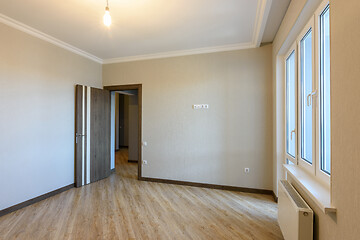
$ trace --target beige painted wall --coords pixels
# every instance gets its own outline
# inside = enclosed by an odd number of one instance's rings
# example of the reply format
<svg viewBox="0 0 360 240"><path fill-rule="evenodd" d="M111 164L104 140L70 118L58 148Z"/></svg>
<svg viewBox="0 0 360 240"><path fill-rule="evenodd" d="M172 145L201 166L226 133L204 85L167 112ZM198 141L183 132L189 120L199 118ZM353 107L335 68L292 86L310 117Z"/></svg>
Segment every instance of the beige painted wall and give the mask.
<svg viewBox="0 0 360 240"><path fill-rule="evenodd" d="M360 102L360 93L359 95L360 83L359 79L360 73L360 49L356 43L360 40L360 29L358 26L360 19L359 11L360 7L360 1L356 0L350 0L346 1L338 0L330 0L331 8L331 109L332 118L331 120L332 142L332 167L331 188L333 205L337 208L337 215L327 215L322 213L304 192L300 192L315 212L315 239L326 240L354 240L359 239L360 233L359 225L360 215L360 147L359 137L360 135L360 111L358 106ZM299 4L299 2L306 2L303 9L297 9L301 19L301 14L308 14L311 5L316 5L318 1L312 0L292 0L292 4ZM291 21L284 23L290 25L291 30L289 34L278 33L279 36L285 36L283 41L286 42L285 37L291 35L295 28L296 30L299 20L291 22ZM274 81L274 88L275 94L278 88L277 84L281 84L281 76L279 79L279 74L275 74ZM275 102L276 108L278 109L283 107L283 101ZM276 55L282 44L276 42L273 46L278 46L274 53ZM274 65L274 70L276 70L281 62L277 61ZM275 117L275 125L281 127L283 123L279 123ZM290 12L291 15L296 16L297 11L295 10ZM278 134L275 139L280 137ZM273 59L277 59L275 55Z"/></svg>
<svg viewBox="0 0 360 240"><path fill-rule="evenodd" d="M332 155L332 196L333 202L338 210L336 227L329 224L329 231L325 233L333 235L333 239L359 239L360 233L359 223L360 219L360 120L360 83L359 79L360 73L360 48L358 44L360 37L360 30L359 26L360 20L360 1L356 0L350 0L346 1L338 0L331 0L331 101L332 107L331 107Z"/></svg>
<svg viewBox="0 0 360 240"><path fill-rule="evenodd" d="M75 84L83 84L96 87L102 87L101 76L102 69L101 65L63 49L2 24L0 25L0 144L0 210L46 193L70 184L74 183L74 110Z"/></svg>
<svg viewBox="0 0 360 240"><path fill-rule="evenodd" d="M103 65L103 85L111 85L143 83L143 141L147 141L148 146L143 148L143 159L148 161L148 165L143 165L143 176L148 177L217 184L264 189L272 189L272 156L272 68L271 60L272 46L269 45L256 49L178 57L162 59ZM204 104L211 106L208 110L192 110L192 104ZM250 168L250 174L243 173L245 166Z"/></svg>
<svg viewBox="0 0 360 240"><path fill-rule="evenodd" d="M129 146L129 95L123 95L123 123L122 136L123 140L122 142L122 146Z"/></svg>
<svg viewBox="0 0 360 240"><path fill-rule="evenodd" d="M119 95L118 93L114 93L115 95L114 105L115 117L115 150L119 150L120 140L119 127Z"/></svg>
<svg viewBox="0 0 360 240"><path fill-rule="evenodd" d="M129 160L138 161L138 110L139 112L138 105L138 95L133 95L129 96L128 117L129 121L128 134L128 158Z"/></svg>
<svg viewBox="0 0 360 240"><path fill-rule="evenodd" d="M118 101L119 99L118 107L119 105L119 129L119 148L122 147L128 147L129 145L129 96L124 94L118 94L119 96Z"/></svg>

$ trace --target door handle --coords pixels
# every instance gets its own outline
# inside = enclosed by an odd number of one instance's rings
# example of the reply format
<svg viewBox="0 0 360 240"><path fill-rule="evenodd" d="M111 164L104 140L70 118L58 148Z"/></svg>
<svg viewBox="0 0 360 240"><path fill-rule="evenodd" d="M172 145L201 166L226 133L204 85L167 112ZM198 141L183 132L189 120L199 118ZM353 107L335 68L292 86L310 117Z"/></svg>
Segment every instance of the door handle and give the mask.
<svg viewBox="0 0 360 240"><path fill-rule="evenodd" d="M78 143L78 137L83 137L87 135L84 134L76 133L76 143Z"/></svg>

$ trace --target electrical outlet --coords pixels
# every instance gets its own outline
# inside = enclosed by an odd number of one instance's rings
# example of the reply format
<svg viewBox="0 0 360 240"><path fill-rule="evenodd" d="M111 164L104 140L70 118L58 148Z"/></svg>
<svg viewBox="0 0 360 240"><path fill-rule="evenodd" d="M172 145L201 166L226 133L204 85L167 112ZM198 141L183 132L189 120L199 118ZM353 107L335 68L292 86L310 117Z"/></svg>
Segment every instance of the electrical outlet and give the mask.
<svg viewBox="0 0 360 240"><path fill-rule="evenodd" d="M244 168L244 172L247 173L251 172L250 171L250 168Z"/></svg>
<svg viewBox="0 0 360 240"><path fill-rule="evenodd" d="M147 160L143 160L143 165L147 165L148 164Z"/></svg>

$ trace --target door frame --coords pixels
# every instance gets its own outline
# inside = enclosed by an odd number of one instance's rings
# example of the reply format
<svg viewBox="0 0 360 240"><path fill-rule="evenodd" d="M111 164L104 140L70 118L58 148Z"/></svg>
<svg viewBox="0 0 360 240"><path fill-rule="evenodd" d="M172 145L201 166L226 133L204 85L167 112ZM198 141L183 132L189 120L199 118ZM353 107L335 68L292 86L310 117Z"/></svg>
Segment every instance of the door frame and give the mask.
<svg viewBox="0 0 360 240"><path fill-rule="evenodd" d="M108 90L111 92L118 91L133 90L137 90L138 92L138 147L138 180L142 180L142 84L129 84L125 85L117 85L103 86L104 90Z"/></svg>

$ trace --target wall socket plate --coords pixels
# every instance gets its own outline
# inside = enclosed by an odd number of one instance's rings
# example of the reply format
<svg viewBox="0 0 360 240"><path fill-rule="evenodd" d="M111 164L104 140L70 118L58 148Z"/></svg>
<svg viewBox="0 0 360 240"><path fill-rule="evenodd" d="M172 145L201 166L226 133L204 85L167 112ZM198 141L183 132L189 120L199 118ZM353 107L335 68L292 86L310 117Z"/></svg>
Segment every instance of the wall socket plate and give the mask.
<svg viewBox="0 0 360 240"><path fill-rule="evenodd" d="M251 172L250 171L250 168L244 168L244 172L247 173Z"/></svg>

